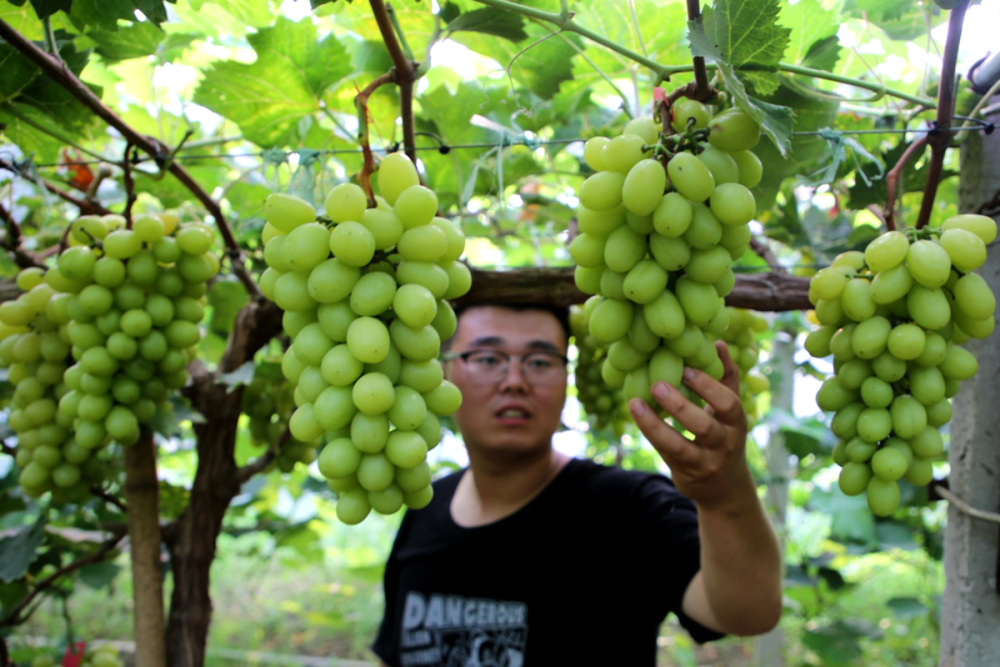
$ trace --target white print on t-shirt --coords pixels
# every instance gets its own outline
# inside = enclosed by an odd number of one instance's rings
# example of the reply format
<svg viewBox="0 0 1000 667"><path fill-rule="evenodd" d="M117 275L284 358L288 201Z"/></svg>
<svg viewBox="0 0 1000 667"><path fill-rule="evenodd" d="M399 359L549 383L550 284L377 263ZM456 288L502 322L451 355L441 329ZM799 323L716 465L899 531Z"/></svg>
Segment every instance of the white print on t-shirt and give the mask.
<svg viewBox="0 0 1000 667"><path fill-rule="evenodd" d="M402 622L400 646L400 661L402 666L441 665L452 667L522 667L524 663L524 652L527 635L527 605L523 603L434 594L427 597L411 590L406 597Z"/></svg>

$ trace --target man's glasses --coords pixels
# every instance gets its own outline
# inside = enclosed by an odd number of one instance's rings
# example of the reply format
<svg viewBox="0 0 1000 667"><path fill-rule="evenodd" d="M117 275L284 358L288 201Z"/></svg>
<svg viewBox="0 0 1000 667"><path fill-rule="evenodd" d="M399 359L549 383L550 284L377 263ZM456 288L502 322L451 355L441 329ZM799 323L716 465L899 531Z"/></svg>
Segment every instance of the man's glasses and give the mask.
<svg viewBox="0 0 1000 667"><path fill-rule="evenodd" d="M443 354L444 361L460 359L465 365L470 381L477 384L495 384L501 382L506 378L512 361L520 361L520 370L526 381L533 385L554 385L565 381L568 358L557 353L540 351L529 353L525 355L512 355L496 350L476 350L459 353L451 352Z"/></svg>

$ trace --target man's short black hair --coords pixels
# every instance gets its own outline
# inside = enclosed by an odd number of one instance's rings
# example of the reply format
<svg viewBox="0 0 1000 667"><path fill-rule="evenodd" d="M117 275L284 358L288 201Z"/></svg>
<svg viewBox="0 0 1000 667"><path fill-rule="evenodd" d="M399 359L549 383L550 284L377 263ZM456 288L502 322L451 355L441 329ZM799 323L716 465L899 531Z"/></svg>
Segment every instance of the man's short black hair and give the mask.
<svg viewBox="0 0 1000 667"><path fill-rule="evenodd" d="M462 314L467 311L475 308L490 307L503 308L518 312L537 311L549 313L557 320L564 334L567 347L569 343L571 334L569 319L569 307L539 303L513 302L511 303L481 303L461 304L454 307L456 321L460 321ZM453 338L442 343L442 350L449 350Z"/></svg>

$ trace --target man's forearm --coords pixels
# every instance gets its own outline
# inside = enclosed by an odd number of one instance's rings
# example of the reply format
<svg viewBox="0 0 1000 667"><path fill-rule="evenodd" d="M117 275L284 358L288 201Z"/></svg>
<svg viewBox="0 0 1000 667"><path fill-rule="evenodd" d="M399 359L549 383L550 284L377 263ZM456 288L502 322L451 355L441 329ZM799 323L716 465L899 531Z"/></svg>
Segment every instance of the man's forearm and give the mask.
<svg viewBox="0 0 1000 667"><path fill-rule="evenodd" d="M748 474L745 488L734 496L734 501L724 506L699 508L701 543L701 575L708 604L721 629L729 633L746 635L766 632L776 625L781 616L783 569L781 553L776 534L757 497L754 485Z"/></svg>

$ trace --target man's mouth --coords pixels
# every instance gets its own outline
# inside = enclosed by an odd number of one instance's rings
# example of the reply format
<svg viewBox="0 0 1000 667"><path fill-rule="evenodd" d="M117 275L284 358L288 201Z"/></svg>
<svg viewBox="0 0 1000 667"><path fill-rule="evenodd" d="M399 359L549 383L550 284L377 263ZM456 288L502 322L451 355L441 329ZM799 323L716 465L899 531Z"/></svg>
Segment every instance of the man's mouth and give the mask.
<svg viewBox="0 0 1000 667"><path fill-rule="evenodd" d="M528 412L524 410L519 409L507 408L509 409L504 409L498 412L497 416L501 418L528 418L529 416Z"/></svg>

